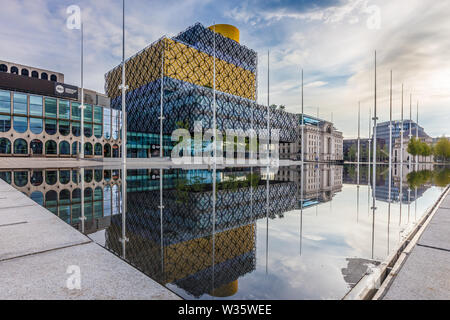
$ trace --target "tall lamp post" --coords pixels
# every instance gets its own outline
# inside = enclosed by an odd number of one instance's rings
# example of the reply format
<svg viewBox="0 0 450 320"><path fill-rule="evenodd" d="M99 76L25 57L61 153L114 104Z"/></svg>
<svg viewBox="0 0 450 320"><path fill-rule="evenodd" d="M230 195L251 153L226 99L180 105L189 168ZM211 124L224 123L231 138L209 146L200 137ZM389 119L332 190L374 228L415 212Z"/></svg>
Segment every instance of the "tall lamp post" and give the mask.
<svg viewBox="0 0 450 320"><path fill-rule="evenodd" d="M81 24L81 104L79 107L81 115L81 123L80 130L81 142L79 147L78 160L84 159L84 108L85 110L84 101L84 34L83 21Z"/></svg>
<svg viewBox="0 0 450 320"><path fill-rule="evenodd" d="M126 85L126 81L125 58L125 0L123 0L123 12L122 45L122 83L119 87L122 92L122 126L121 130L122 136L122 164L126 164L127 156L127 131L126 102L126 92L128 88Z"/></svg>

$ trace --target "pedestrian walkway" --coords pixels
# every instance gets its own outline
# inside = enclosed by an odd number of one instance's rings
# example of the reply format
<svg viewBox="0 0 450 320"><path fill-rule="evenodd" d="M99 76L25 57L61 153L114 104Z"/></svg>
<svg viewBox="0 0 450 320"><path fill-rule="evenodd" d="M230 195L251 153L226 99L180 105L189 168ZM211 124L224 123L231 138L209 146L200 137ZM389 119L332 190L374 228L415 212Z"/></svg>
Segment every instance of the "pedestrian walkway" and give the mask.
<svg viewBox="0 0 450 320"><path fill-rule="evenodd" d="M151 279L61 220L56 216L5 182L0 179L0 300L9 299L48 299L52 300L59 299L150 299L180 299L177 295Z"/></svg>
<svg viewBox="0 0 450 320"><path fill-rule="evenodd" d="M382 299L389 300L446 300L450 299L450 195L449 192L443 200L412 250L408 255L406 260L398 271L393 271L393 281L381 296Z"/></svg>

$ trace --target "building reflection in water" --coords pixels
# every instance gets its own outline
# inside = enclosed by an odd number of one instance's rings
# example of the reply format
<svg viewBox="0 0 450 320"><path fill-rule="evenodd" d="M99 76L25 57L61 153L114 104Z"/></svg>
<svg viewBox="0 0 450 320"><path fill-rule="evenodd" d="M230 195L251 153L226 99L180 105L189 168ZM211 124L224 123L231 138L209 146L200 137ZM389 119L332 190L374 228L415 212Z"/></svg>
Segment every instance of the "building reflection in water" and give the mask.
<svg viewBox="0 0 450 320"><path fill-rule="evenodd" d="M303 184L301 184L302 166L281 167L277 172L267 174L266 168L232 168L217 170L216 179L216 202L212 194L212 172L205 169L191 170L173 169L134 169L119 167L111 169L101 168L27 170L0 171L0 177L55 214L163 285L178 287L186 293L186 297L232 297L239 291L239 279L256 270L257 257L269 272L269 229L274 218L283 218L286 212L298 213L299 254L302 255L304 210L315 206L317 210L319 204L328 202L343 189L343 183L359 183L356 194L356 222L360 211L359 186L364 187L369 184L369 169L349 166L335 166L324 164L305 163L303 167ZM426 170L409 173L407 167L400 176L400 170L394 166L391 176L383 166L377 170L375 200L388 202L387 237L389 254L390 228L396 230L390 216L391 206L408 203L411 221L417 214L417 201L427 189L437 181L443 185L447 182L448 172L436 174ZM379 263L368 256L359 258L347 258L348 266L342 269L342 275L349 285L355 284L369 266ZM374 257L375 219L374 215L371 220L372 241L370 245ZM258 233L261 237L259 245L264 250L256 257ZM215 207L215 226L214 231L211 217ZM377 229L377 235L385 231ZM315 212L309 209L309 216Z"/></svg>
<svg viewBox="0 0 450 320"><path fill-rule="evenodd" d="M174 284L196 298L206 294L218 297L232 296L238 291L238 278L256 269L256 220L267 219L267 229L271 218L282 217L285 212L313 206L331 200L334 194L342 189L342 168L327 165L307 164L304 168L304 185L300 186L300 167L281 168L277 173L267 173L265 168L242 168L217 170L216 213L214 239L212 229L212 213L214 205L212 199L212 176L209 170L156 169L92 168L0 171L0 177L79 230L93 237L101 244L162 284ZM266 262L269 249L267 241Z"/></svg>

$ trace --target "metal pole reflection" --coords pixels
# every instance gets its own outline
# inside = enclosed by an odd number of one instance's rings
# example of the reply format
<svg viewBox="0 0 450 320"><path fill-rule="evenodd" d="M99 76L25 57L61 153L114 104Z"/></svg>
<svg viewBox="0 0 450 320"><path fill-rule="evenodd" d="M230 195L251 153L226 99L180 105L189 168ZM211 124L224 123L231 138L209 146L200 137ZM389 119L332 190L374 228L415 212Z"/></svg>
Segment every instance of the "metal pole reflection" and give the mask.
<svg viewBox="0 0 450 320"><path fill-rule="evenodd" d="M85 219L86 219L85 215L84 196L84 168L80 168L80 173L81 191L81 219L81 232L84 233L85 231Z"/></svg>
<svg viewBox="0 0 450 320"><path fill-rule="evenodd" d="M122 255L123 259L126 259L126 244L129 240L126 236L126 214L127 192L126 185L127 169L126 164L122 164L121 171L122 171L121 192L121 197L122 203L121 201L122 221L122 233L120 241L121 241L122 247ZM120 196L119 199L120 201Z"/></svg>

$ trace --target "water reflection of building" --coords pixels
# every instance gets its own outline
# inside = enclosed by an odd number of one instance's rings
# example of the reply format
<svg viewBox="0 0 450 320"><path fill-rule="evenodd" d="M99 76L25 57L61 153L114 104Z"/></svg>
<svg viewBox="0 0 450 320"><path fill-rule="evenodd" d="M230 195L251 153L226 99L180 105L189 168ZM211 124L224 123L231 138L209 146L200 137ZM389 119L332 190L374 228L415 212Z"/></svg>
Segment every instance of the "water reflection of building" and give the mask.
<svg viewBox="0 0 450 320"><path fill-rule="evenodd" d="M161 171L152 169L128 170L125 225L122 218L121 170L80 169L13 170L0 172L0 177L70 224L88 234L105 229L105 244L107 248L119 255L156 280L164 284L174 284L196 297L206 294L217 296L229 296L237 291L239 277L254 270L256 261L256 219L272 218L299 207L296 197L297 185L293 182L271 181L268 199L266 182L260 179L259 170L246 168L217 171L217 201L215 207L216 219L213 251L212 223L213 209L211 180L211 172L204 170L183 170L175 169L163 171L163 222L161 217L159 180ZM126 234L127 242L121 241Z"/></svg>
<svg viewBox="0 0 450 320"><path fill-rule="evenodd" d="M0 171L0 178L14 186L17 189L27 195L36 202L46 208L66 222L81 230L82 201L84 205L85 226L84 231L88 234L105 228L109 226L111 216L120 213L120 186L121 182L119 170L88 169L84 169L83 178L83 182L81 181L80 169L47 169L45 170L24 170Z"/></svg>
<svg viewBox="0 0 450 320"><path fill-rule="evenodd" d="M216 218L213 249L213 206L211 184L202 182L210 180L211 173L204 170L195 170L195 175L189 171L165 170L169 176L178 176L177 181L170 179L164 179L163 196L163 218L161 222L160 190L133 192L127 194L127 212L125 226L119 216L113 218L111 227L107 229L106 247L120 255L125 255L126 260L162 284L173 284L197 298L205 294L217 296L231 296L238 290L238 278L254 270L256 262L256 220L267 217L267 205L270 204L270 218L296 208L296 183L272 181L268 200L265 181L258 179L249 179L250 169L236 171L226 170L219 172L215 210ZM123 226L129 240L124 247L121 241ZM259 176L256 168L254 175Z"/></svg>
<svg viewBox="0 0 450 320"><path fill-rule="evenodd" d="M322 164L306 163L304 167L303 194L303 208L332 200L335 194L342 190L343 176L343 166L327 164ZM292 167L281 167L275 175L273 180L280 181L291 181L299 184L299 188L300 190L301 176L301 166L294 166ZM302 198L298 195L299 200Z"/></svg>
<svg viewBox="0 0 450 320"><path fill-rule="evenodd" d="M390 192L391 196L390 200L395 202L400 200L400 194L402 194L402 203L410 203L421 197L427 189L428 189L433 185L430 183L424 183L417 187L411 186L408 180L409 174L426 170L433 170L433 164L423 164L413 165L412 169L406 164L403 165L403 169L399 164L394 164L392 167L392 176ZM389 200L389 167L386 165L377 166L375 196L377 200L388 202ZM349 165L344 167L344 184L357 184L358 178L357 165ZM369 174L369 167L366 165L360 167L360 172L359 179L360 185L365 185L369 184L372 188L371 177ZM370 172L373 170L370 167Z"/></svg>

